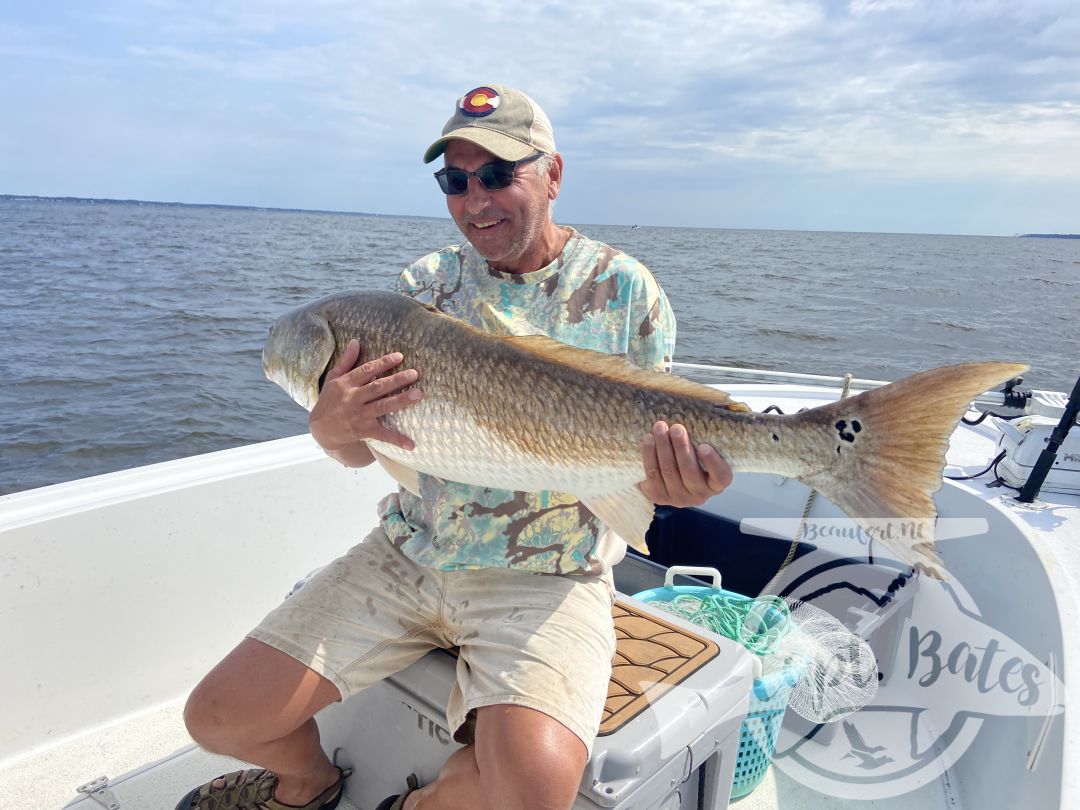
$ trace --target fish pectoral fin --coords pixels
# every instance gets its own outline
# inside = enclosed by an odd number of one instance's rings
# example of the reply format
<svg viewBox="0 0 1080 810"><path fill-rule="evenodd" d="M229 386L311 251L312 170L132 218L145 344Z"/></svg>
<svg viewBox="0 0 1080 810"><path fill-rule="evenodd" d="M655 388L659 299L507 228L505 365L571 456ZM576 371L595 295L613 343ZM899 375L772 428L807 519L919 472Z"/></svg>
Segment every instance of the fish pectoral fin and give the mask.
<svg viewBox="0 0 1080 810"><path fill-rule="evenodd" d="M654 514L654 505L635 485L627 489L602 495L581 498L582 503L603 523L635 550L645 555L649 554L645 539Z"/></svg>
<svg viewBox="0 0 1080 810"><path fill-rule="evenodd" d="M394 460L371 448L369 443L369 448L373 456L390 475L403 487L414 495L420 498L420 488L419 475L417 471L399 462Z"/></svg>

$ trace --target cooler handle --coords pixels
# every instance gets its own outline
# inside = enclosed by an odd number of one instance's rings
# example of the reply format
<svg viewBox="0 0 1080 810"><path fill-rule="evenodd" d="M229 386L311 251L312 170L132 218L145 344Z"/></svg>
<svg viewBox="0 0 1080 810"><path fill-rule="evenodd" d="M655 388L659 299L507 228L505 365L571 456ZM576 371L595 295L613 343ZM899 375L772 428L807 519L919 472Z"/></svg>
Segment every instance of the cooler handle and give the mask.
<svg viewBox="0 0 1080 810"><path fill-rule="evenodd" d="M712 579L712 588L717 589L721 589L721 574L717 569L710 567L680 566L672 566L667 569L665 577L665 587L669 588L673 586L673 581L675 576L689 576L708 577Z"/></svg>

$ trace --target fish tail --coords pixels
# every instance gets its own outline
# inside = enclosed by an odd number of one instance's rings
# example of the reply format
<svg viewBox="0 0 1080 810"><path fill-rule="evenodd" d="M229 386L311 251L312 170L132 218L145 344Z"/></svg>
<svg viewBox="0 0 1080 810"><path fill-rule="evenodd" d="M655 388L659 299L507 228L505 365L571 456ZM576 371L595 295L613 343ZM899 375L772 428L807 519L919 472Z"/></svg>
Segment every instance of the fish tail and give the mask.
<svg viewBox="0 0 1080 810"><path fill-rule="evenodd" d="M796 415L798 420L813 424L813 432L824 431L829 440L831 463L798 478L813 487L888 546L902 561L936 578L944 578L944 565L935 549L933 528L937 512L932 496L942 485L942 476L949 439L973 398L1027 369L1022 363L988 362L949 366L915 374L894 383Z"/></svg>

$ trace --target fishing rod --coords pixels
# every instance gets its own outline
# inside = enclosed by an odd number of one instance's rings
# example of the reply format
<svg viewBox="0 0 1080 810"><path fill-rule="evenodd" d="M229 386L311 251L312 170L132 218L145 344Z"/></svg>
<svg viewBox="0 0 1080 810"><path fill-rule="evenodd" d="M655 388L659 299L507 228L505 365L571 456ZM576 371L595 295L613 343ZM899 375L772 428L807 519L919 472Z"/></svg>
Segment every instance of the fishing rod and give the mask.
<svg viewBox="0 0 1080 810"><path fill-rule="evenodd" d="M1070 394L1060 421L1051 434L1046 446L1040 454L1027 480L1016 499L1018 502L1032 503L1037 496L1049 472L1056 460L1058 450L1080 414L1080 376Z"/></svg>

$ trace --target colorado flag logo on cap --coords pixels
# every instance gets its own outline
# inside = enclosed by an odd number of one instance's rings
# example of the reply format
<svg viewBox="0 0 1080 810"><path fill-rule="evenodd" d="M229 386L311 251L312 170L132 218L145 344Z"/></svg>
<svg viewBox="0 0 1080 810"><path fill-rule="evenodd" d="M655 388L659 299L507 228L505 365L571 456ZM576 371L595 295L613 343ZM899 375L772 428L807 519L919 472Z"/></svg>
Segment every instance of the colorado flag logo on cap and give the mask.
<svg viewBox="0 0 1080 810"><path fill-rule="evenodd" d="M500 102L500 95L491 87L482 86L468 92L459 100L459 107L466 116L479 117L488 115L496 110Z"/></svg>

